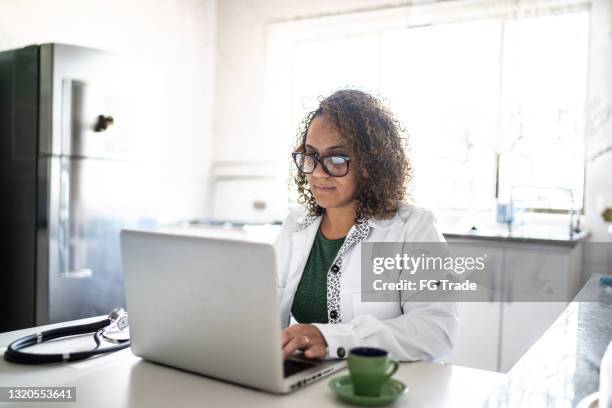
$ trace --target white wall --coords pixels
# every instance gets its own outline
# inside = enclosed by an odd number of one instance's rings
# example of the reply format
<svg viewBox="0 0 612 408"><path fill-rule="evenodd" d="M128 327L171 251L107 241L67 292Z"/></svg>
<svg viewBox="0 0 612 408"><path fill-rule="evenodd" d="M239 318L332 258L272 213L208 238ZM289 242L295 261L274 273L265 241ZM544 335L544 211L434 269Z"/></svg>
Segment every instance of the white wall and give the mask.
<svg viewBox="0 0 612 408"><path fill-rule="evenodd" d="M214 156L216 161L253 160L254 153L262 160L273 160L269 143L273 140L263 133L264 126L265 46L265 28L267 23L303 17L370 9L388 4L379 0L342 0L338 1L320 0L301 1L295 0L221 0L217 6L217 68L215 102L215 123ZM294 133L288 136L288 144L293 141ZM295 123L296 131L299 123Z"/></svg>
<svg viewBox="0 0 612 408"><path fill-rule="evenodd" d="M160 66L164 73L163 116L160 120L163 130L163 190L162 216L165 221L207 215L207 190L211 156L213 85L215 50L215 0L87 0L0 0L0 50L15 48L31 44L57 42L92 47L141 58Z"/></svg>
<svg viewBox="0 0 612 408"><path fill-rule="evenodd" d="M612 150L597 157L594 156L612 146L612 2L608 0L593 0L591 12L590 59L589 64L586 133L586 151L588 160L586 166L586 196L585 201L586 226L592 232L591 241L608 241L607 229L611 224L605 223L601 215L605 208L612 208ZM606 261L610 262L603 251L588 251L585 261L588 272L608 272L604 266Z"/></svg>

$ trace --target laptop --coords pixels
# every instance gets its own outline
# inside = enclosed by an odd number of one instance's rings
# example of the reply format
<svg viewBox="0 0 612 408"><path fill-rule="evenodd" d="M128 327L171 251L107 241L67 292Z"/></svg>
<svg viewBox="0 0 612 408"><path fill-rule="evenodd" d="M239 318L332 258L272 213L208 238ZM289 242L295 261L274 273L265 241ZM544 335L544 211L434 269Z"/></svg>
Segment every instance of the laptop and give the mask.
<svg viewBox="0 0 612 408"><path fill-rule="evenodd" d="M311 360L297 354L283 362L281 339L281 324L277 298L275 249L272 244L245 237L184 235L172 232L121 230L121 247L126 301L130 327L131 347L134 354L150 361L273 393L289 393L343 368L346 364L344 360Z"/></svg>

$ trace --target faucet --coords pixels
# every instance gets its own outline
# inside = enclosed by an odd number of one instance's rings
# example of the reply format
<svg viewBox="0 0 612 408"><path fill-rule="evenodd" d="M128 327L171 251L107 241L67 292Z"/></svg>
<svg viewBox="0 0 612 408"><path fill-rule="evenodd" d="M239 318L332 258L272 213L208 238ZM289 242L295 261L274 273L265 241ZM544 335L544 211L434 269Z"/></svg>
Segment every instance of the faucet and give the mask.
<svg viewBox="0 0 612 408"><path fill-rule="evenodd" d="M569 238L573 240L574 235L581 232L580 223L579 211L575 207L575 198L573 190L569 188L563 187L535 186L523 185L512 186L510 194L512 204L512 198L516 189L533 189L540 190L545 189L552 190L556 190L564 192L568 196L569 200L569 208L568 212L569 216Z"/></svg>
<svg viewBox="0 0 612 408"><path fill-rule="evenodd" d="M575 207L575 203L573 190L567 188L563 188L559 187L559 189L568 193L570 200L569 217L570 215L569 224L569 236L571 240L574 236L574 234L580 232L580 219L578 211ZM576 222L574 226L574 216L576 218Z"/></svg>

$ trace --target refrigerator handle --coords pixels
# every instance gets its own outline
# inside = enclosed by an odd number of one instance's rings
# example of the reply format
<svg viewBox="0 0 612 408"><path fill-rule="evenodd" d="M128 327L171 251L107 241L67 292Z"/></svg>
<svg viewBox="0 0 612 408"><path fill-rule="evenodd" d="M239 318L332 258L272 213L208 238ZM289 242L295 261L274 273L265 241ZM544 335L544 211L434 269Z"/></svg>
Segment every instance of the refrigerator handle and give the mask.
<svg viewBox="0 0 612 408"><path fill-rule="evenodd" d="M73 80L64 79L62 83L63 90L62 103L61 146L59 185L58 237L58 245L59 275L63 278L90 278L92 275L92 270L88 268L77 269L73 266L71 248L74 242L78 243L71 234L71 225L75 220L71 219L71 213L75 215L75 211L71 211L71 206L74 202L71 196L71 186L72 170L70 153L71 153L73 109L72 98Z"/></svg>

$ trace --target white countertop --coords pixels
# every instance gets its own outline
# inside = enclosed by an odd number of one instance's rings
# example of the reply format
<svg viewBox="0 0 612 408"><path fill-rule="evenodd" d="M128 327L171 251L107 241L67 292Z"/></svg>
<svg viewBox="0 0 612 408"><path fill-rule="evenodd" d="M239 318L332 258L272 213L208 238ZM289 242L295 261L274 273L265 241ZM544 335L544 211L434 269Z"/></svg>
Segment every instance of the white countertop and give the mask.
<svg viewBox="0 0 612 408"><path fill-rule="evenodd" d="M149 362L133 355L129 348L112 354L82 361L38 366L19 365L0 360L0 386L76 386L76 403L65 403L71 407L184 407L202 406L225 407L293 407L350 406L335 399L327 385L331 376L290 394L281 396L250 389ZM499 373L437 363L424 362L402 363L395 377L405 383L411 389L392 406L397 407L437 407L480 406L486 398L501 382L505 376ZM22 336L55 327L90 322L104 317L105 316L10 332L0 333L0 350L4 351L10 342ZM89 335L68 340L69 344L54 341L45 346L49 352L68 346L72 349L86 349L95 344ZM19 407L37 406L36 403L15 403ZM346 370L342 370L338 375L348 374Z"/></svg>

